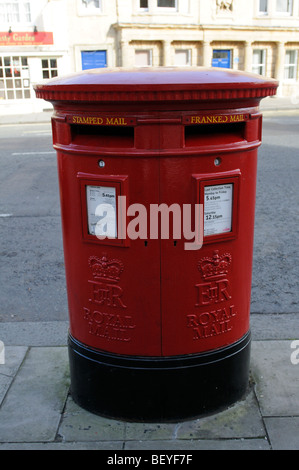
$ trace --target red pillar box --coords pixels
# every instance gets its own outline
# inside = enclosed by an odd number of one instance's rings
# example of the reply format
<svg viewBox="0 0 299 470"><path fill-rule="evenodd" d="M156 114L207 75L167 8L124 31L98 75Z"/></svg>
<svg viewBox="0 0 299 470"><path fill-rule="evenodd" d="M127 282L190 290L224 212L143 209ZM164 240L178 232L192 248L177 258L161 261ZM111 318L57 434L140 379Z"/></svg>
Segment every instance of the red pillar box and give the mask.
<svg viewBox="0 0 299 470"><path fill-rule="evenodd" d="M218 410L240 399L247 389L250 357L250 303L257 158L257 150L261 143L262 117L258 108L261 99L276 92L277 82L230 70L198 69L161 69L89 71L51 80L35 87L37 96L51 102L55 108L52 119L54 148L57 149L66 276L70 319L69 344L72 396L79 405L93 412L112 417L145 421L182 419Z"/></svg>

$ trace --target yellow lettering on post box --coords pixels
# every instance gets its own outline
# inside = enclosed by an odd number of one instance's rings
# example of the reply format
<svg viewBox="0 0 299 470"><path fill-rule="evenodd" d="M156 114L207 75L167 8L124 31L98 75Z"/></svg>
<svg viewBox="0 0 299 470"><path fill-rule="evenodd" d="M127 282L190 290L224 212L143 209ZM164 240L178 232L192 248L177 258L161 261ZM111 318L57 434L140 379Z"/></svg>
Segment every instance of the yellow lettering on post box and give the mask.
<svg viewBox="0 0 299 470"><path fill-rule="evenodd" d="M103 118L95 117L74 116L73 116L72 123L75 124L95 125L102 125L103 123Z"/></svg>
<svg viewBox="0 0 299 470"><path fill-rule="evenodd" d="M122 126L133 125L136 123L136 119L132 118L113 116L93 116L75 115L67 116L67 122L71 124L85 125L104 126Z"/></svg>
<svg viewBox="0 0 299 470"><path fill-rule="evenodd" d="M249 116L245 114L221 114L219 115L201 115L185 116L183 120L184 124L194 125L209 124L219 124L232 123L243 122L248 120Z"/></svg>

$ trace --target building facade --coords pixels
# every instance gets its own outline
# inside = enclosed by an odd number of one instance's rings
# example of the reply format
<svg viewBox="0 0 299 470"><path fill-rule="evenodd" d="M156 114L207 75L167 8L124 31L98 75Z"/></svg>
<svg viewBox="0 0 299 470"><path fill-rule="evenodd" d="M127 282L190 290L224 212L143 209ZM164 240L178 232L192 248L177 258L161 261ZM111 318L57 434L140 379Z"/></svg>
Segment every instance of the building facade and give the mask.
<svg viewBox="0 0 299 470"><path fill-rule="evenodd" d="M134 0L130 2L120 2L118 22L112 25L118 31L119 65L128 67L145 65L156 66L210 66L231 68L260 74L278 79L281 85L278 93L285 96L293 95L299 83L298 59L299 39L299 0L293 0L149 0Z"/></svg>
<svg viewBox="0 0 299 470"><path fill-rule="evenodd" d="M33 84L55 76L91 68L109 67L176 66L185 67L194 66L221 67L247 71L278 79L280 83L278 95L285 96L299 95L299 71L298 62L299 40L299 0L105 0L0 0L0 113L34 112L44 108L48 105L34 98Z"/></svg>
<svg viewBox="0 0 299 470"><path fill-rule="evenodd" d="M0 0L0 114L7 114L28 113L42 110L43 106L36 100L33 88L33 84L42 80L53 77L60 73L66 73L69 69L68 58L69 60L67 33L64 26L66 15L66 7L65 2L58 0L29 0L16 0L6 1Z"/></svg>

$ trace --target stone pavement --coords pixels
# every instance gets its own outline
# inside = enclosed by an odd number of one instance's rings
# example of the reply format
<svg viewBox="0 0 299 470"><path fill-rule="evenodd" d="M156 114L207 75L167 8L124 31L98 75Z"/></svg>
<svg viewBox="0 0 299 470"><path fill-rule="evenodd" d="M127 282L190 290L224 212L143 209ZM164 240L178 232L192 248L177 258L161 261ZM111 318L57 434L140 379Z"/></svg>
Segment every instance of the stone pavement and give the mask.
<svg viewBox="0 0 299 470"><path fill-rule="evenodd" d="M225 410L206 417L174 423L141 423L125 422L104 418L90 413L75 405L69 393L69 368L66 342L68 322L29 323L15 322L1 324L1 337L5 347L5 363L0 366L0 450L106 450L110 451L167 450L171 451L186 450L192 451L203 450L299 450L299 341L293 342L296 337L285 339L259 339L260 320L258 314L252 320L253 337L251 359L251 376L247 394L242 400ZM195 384L193 393L196 398L196 388L201 384Z"/></svg>

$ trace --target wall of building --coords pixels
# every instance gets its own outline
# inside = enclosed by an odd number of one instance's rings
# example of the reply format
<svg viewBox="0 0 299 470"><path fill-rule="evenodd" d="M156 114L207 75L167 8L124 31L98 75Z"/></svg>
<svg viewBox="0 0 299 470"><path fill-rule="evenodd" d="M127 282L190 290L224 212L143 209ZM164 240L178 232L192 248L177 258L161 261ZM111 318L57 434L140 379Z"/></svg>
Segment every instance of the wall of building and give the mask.
<svg viewBox="0 0 299 470"><path fill-rule="evenodd" d="M299 95L299 0L104 0L11 0L0 3L0 113L35 112L51 106L36 98L32 86L41 80L91 67L179 66L225 66L238 70L252 71L280 80L279 94L284 96Z"/></svg>
<svg viewBox="0 0 299 470"><path fill-rule="evenodd" d="M82 52L102 51L106 51L106 56L107 60L106 65L109 67L114 67L117 61L116 55L117 51L116 42L116 31L110 26L117 21L117 2L114 0L99 0L99 7L96 7L96 2L90 2L89 6L81 0L67 1L67 26L69 46L69 51L71 59L71 67L72 71L82 70Z"/></svg>
<svg viewBox="0 0 299 470"><path fill-rule="evenodd" d="M69 57L67 32L65 26L67 0L32 0L28 2L21 0L15 0L11 2L0 2L0 114L14 114L36 112L50 106L43 102L36 100L33 85L42 80L66 73L69 69Z"/></svg>
<svg viewBox="0 0 299 470"><path fill-rule="evenodd" d="M141 1L134 0L124 14L119 16L119 22L114 26L118 31L118 43L121 65L128 67L140 64L146 60L145 51L148 51L148 65L157 66L173 66L177 65L200 66L223 65L225 59L220 60L226 53L230 68L258 73L278 79L281 83L278 94L286 96L292 95L299 85L298 57L299 53L299 0L288 1L270 0L263 2L256 0L247 1L237 0L222 1L218 0L194 0L173 2L176 8L165 9L161 15L156 0L148 0L148 10L139 9ZM276 10L286 8L285 12ZM123 0L119 0L119 4L124 4ZM266 7L266 11L260 11Z"/></svg>

